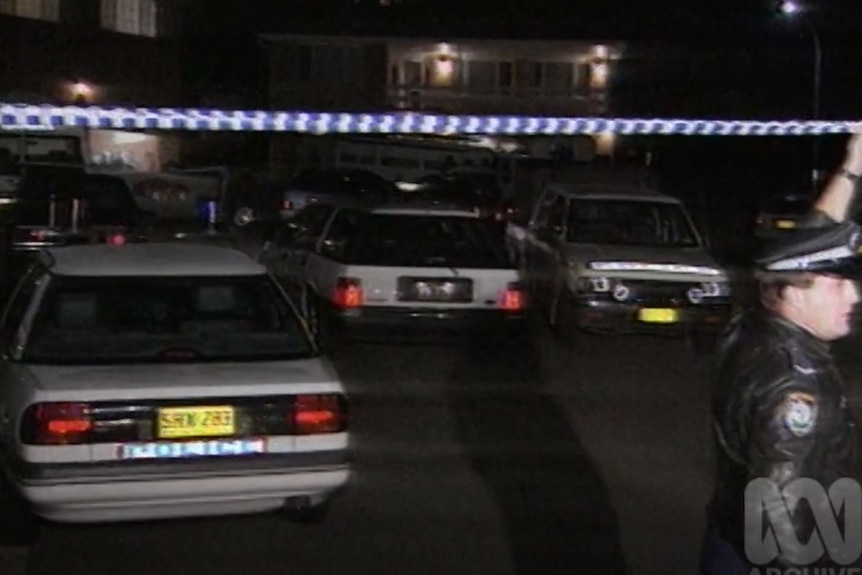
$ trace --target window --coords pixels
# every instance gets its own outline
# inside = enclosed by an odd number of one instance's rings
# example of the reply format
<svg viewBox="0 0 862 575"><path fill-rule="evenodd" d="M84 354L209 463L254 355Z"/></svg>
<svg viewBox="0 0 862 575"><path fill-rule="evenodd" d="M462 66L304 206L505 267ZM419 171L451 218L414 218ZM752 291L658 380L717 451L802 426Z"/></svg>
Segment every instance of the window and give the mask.
<svg viewBox="0 0 862 575"><path fill-rule="evenodd" d="M299 46L297 58L298 59L297 74L299 80L312 80L314 51L312 47L307 45Z"/></svg>
<svg viewBox="0 0 862 575"><path fill-rule="evenodd" d="M678 204L662 202L619 200L587 200L574 202L568 218L567 234L569 242L647 247L686 248L696 247L700 245L697 235L684 209Z"/></svg>
<svg viewBox="0 0 862 575"><path fill-rule="evenodd" d="M560 230L564 226L567 203L565 198L556 194L548 194L539 207L536 216L535 225L539 230L552 231Z"/></svg>
<svg viewBox="0 0 862 575"><path fill-rule="evenodd" d="M0 135L0 156L9 156L10 160L17 160L21 153L25 151L27 160L34 162L44 162L73 164L78 165L84 162L80 138L71 136L35 135L25 137Z"/></svg>
<svg viewBox="0 0 862 575"><path fill-rule="evenodd" d="M335 216L327 231L326 237L322 245L322 253L326 256L337 261L343 261L345 247L350 238L354 235L357 224L360 216L357 211L350 209L342 209Z"/></svg>
<svg viewBox="0 0 862 575"><path fill-rule="evenodd" d="M15 343L16 337L31 305L32 299L38 287L38 280L43 277L44 271L43 266L37 263L31 266L26 272L16 288L4 312L0 329L0 342L3 352L10 352L9 346Z"/></svg>
<svg viewBox="0 0 862 575"><path fill-rule="evenodd" d="M293 222L301 231L301 235L308 238L316 239L322 234L327 223L334 209L331 205L317 203L310 205L304 208L295 215Z"/></svg>
<svg viewBox="0 0 862 575"><path fill-rule="evenodd" d="M279 360L309 357L314 354L311 342L297 315L273 280L267 275L233 277L52 277L37 313L24 352L24 361L48 364L80 364L105 365L131 363L163 363L167 361L226 362Z"/></svg>
<svg viewBox="0 0 862 575"><path fill-rule="evenodd" d="M548 62L544 64L544 89L548 95L567 95L571 93L574 85L574 65L570 63L560 62Z"/></svg>
<svg viewBox="0 0 862 575"><path fill-rule="evenodd" d="M498 69L498 81L497 83L499 88L510 88L513 86L514 70L513 64L510 62L500 62Z"/></svg>
<svg viewBox="0 0 862 575"><path fill-rule="evenodd" d="M126 34L151 37L156 37L158 33L158 5L157 0L101 0L101 24L102 28Z"/></svg>
<svg viewBox="0 0 862 575"><path fill-rule="evenodd" d="M508 258L488 223L481 219L461 216L433 216L365 213L357 218L343 251L345 263L352 265L391 266L445 268L452 267L493 269L508 266Z"/></svg>
<svg viewBox="0 0 862 575"><path fill-rule="evenodd" d="M55 22L60 22L60 0L0 0L0 13L26 18L43 20Z"/></svg>
<svg viewBox="0 0 862 575"><path fill-rule="evenodd" d="M421 165L420 161L416 159L390 156L391 157L382 157L380 161L381 165L387 167L398 167L416 169L420 167Z"/></svg>
<svg viewBox="0 0 862 575"><path fill-rule="evenodd" d="M483 94L495 92L497 79L497 66L496 62L475 60L468 63L468 88L471 93L476 94Z"/></svg>

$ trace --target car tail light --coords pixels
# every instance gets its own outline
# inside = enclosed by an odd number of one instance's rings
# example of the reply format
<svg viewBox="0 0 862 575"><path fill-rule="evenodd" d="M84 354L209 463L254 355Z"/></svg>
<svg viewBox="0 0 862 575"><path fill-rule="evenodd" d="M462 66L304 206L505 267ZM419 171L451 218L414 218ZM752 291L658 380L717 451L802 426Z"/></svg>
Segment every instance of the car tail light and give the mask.
<svg viewBox="0 0 862 575"><path fill-rule="evenodd" d="M524 292L520 284L513 282L508 285L506 289L502 294L500 300L500 307L505 310L510 311L521 311L524 307Z"/></svg>
<svg viewBox="0 0 862 575"><path fill-rule="evenodd" d="M85 403L41 403L30 406L24 416L22 423L22 443L33 445L71 445L88 443L93 426L89 405Z"/></svg>
<svg viewBox="0 0 862 575"><path fill-rule="evenodd" d="M109 245L118 246L124 245L127 241L126 236L121 233L114 233L110 234L106 237L106 241Z"/></svg>
<svg viewBox="0 0 862 575"><path fill-rule="evenodd" d="M290 424L295 435L307 435L337 433L344 431L347 427L346 403L343 396L336 394L323 394L321 395L304 395L296 396L291 406L289 414Z"/></svg>
<svg viewBox="0 0 862 575"><path fill-rule="evenodd" d="M363 306L364 296L360 280L355 278L338 278L333 299L336 306L345 309L360 307Z"/></svg>

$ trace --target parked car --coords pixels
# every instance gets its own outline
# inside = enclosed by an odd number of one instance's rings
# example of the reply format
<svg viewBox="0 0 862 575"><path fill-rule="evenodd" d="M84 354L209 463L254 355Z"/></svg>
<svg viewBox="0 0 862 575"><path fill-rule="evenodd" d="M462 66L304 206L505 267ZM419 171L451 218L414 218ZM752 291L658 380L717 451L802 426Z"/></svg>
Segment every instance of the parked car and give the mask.
<svg viewBox="0 0 862 575"><path fill-rule="evenodd" d="M798 225L801 219L805 217L812 208L813 198L810 194L789 194L773 196L759 205L755 229L755 236L760 239L772 239L785 232L794 230Z"/></svg>
<svg viewBox="0 0 862 575"><path fill-rule="evenodd" d="M44 249L17 286L0 322L0 343L5 351L0 363L0 543L33 543L43 519L68 523L91 523L195 517L283 510L289 519L323 521L334 493L346 485L350 474L346 391L331 363L320 352L297 308L263 266L236 250L197 244L142 243L119 245L83 245Z"/></svg>
<svg viewBox="0 0 862 575"><path fill-rule="evenodd" d="M707 245L681 201L652 189L551 183L543 192L527 227L509 235L513 251L518 254L523 275L534 303L542 309L549 324L561 337L568 337L581 330L615 333L662 333L688 336L699 343L712 340L732 313L731 286L728 276L711 255Z"/></svg>
<svg viewBox="0 0 862 575"><path fill-rule="evenodd" d="M293 177L287 185L282 198L281 215L283 219L290 219L300 210L308 204L323 201L330 203L349 203L353 204L389 202L394 200L398 190L392 182L370 171L353 168L309 168L301 171Z"/></svg>

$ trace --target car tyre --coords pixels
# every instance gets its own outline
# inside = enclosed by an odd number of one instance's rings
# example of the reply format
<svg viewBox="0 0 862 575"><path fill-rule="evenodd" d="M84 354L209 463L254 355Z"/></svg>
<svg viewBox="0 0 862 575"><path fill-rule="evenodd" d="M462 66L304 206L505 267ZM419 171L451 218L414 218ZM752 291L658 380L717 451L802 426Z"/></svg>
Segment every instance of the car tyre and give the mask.
<svg viewBox="0 0 862 575"><path fill-rule="evenodd" d="M281 515L290 522L307 525L321 524L325 522L329 515L331 508L331 502L329 498L316 503L306 503L295 504L288 500L281 511Z"/></svg>
<svg viewBox="0 0 862 575"><path fill-rule="evenodd" d="M0 475L0 546L19 547L31 546L37 540L41 530L41 520L33 513L29 503L22 498L1 472Z"/></svg>

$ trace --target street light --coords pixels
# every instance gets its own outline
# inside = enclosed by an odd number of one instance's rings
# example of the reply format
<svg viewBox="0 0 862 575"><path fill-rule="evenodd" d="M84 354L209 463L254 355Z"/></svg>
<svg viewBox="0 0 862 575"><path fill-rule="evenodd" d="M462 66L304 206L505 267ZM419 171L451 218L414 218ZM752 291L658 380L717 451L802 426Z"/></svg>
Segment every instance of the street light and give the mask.
<svg viewBox="0 0 862 575"><path fill-rule="evenodd" d="M812 118L815 122L820 119L820 98L822 67L822 49L820 37L816 28L805 15L805 6L793 0L781 0L778 5L778 9L781 15L789 19L797 19L807 28L811 35L814 49L812 109ZM820 140L819 135L814 135L813 162L811 176L811 181L814 193L816 193L819 180L819 162Z"/></svg>

